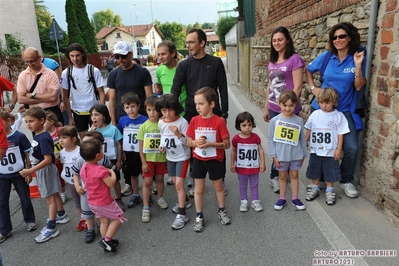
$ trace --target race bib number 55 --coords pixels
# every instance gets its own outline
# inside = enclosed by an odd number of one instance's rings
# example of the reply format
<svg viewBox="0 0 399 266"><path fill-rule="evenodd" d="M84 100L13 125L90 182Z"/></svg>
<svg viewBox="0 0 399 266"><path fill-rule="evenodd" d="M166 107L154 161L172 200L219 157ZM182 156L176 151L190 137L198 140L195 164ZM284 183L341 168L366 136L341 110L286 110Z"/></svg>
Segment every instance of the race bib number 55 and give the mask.
<svg viewBox="0 0 399 266"><path fill-rule="evenodd" d="M288 144L295 146L297 146L299 141L299 136L301 127L299 125L282 121L278 120L277 119L274 135L274 137L273 141Z"/></svg>

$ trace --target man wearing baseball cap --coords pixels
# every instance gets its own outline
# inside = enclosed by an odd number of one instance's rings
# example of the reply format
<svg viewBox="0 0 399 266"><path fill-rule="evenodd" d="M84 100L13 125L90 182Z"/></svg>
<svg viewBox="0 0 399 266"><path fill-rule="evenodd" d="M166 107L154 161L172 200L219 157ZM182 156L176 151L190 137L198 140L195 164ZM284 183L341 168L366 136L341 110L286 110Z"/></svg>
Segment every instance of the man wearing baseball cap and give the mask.
<svg viewBox="0 0 399 266"><path fill-rule="evenodd" d="M132 47L127 41L120 41L115 44L113 52L114 57L119 62L119 67L110 73L108 77L107 84L109 91L109 107L112 124L116 126L119 118L125 115L121 101L121 97L128 92L136 93L140 99L140 106L139 113L145 115L144 104L145 99L153 95L152 90L152 78L150 72L145 68L133 63L132 60L133 55L132 52Z"/></svg>

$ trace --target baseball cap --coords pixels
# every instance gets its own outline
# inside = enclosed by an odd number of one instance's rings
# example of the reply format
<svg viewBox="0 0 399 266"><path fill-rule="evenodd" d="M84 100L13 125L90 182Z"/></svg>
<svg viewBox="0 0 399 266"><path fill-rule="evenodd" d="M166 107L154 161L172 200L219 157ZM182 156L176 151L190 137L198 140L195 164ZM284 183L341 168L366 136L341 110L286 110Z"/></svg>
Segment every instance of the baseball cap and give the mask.
<svg viewBox="0 0 399 266"><path fill-rule="evenodd" d="M118 54L125 55L132 51L132 47L128 42L124 41L118 41L114 46L113 54Z"/></svg>

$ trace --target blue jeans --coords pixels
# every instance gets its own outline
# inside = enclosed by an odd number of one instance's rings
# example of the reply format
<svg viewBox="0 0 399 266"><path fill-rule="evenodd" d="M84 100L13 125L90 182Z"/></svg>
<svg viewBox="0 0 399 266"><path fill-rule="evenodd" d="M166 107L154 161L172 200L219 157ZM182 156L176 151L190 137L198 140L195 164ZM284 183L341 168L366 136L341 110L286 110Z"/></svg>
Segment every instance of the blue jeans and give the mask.
<svg viewBox="0 0 399 266"><path fill-rule="evenodd" d="M344 140L343 147L344 155L341 162L340 166L341 174L341 179L340 183L349 183L352 181L357 158L358 148L358 140L357 133L354 122L350 113L351 112L343 112L348 122L350 132L344 135Z"/></svg>
<svg viewBox="0 0 399 266"><path fill-rule="evenodd" d="M12 231L12 226L10 212L9 201L11 189L11 184L14 184L16 191L20 198L22 211L25 223L30 223L35 222L35 216L33 206L30 197L29 187L25 180L21 175L17 177L9 178L0 178L0 234L6 234Z"/></svg>

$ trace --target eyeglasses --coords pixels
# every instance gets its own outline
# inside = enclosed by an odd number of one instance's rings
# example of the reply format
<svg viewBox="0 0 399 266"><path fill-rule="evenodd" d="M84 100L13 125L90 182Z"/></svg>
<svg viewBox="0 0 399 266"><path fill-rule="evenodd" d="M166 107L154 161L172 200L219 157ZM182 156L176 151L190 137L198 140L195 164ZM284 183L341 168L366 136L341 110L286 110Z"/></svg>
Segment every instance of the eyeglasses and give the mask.
<svg viewBox="0 0 399 266"><path fill-rule="evenodd" d="M126 59L128 55L127 54L125 55L118 55L118 54L114 56L116 60L119 60L119 58L124 59Z"/></svg>
<svg viewBox="0 0 399 266"><path fill-rule="evenodd" d="M199 43L197 42L187 41L189 42L185 42L186 46L189 46L190 44L190 46L196 43Z"/></svg>
<svg viewBox="0 0 399 266"><path fill-rule="evenodd" d="M36 62L39 57L39 54L36 58L36 59L28 61L25 61L26 64L32 64Z"/></svg>
<svg viewBox="0 0 399 266"><path fill-rule="evenodd" d="M344 39L349 36L346 34L342 34L340 35L336 35L330 38L333 40L342 39Z"/></svg>

